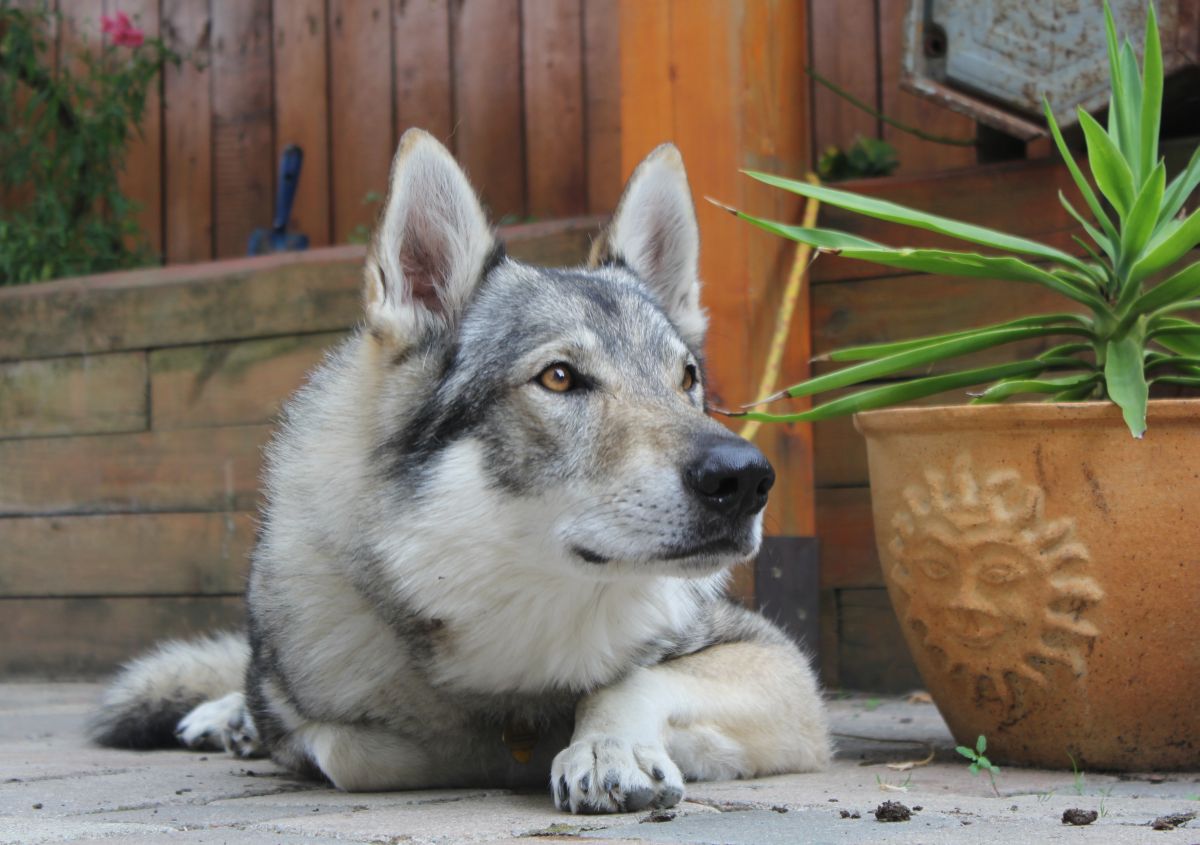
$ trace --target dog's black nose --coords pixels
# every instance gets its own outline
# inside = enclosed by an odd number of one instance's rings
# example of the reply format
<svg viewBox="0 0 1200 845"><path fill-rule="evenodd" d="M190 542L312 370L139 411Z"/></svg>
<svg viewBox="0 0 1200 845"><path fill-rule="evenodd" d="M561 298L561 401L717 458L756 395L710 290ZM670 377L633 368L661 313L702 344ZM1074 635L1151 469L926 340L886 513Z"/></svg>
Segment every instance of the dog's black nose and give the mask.
<svg viewBox="0 0 1200 845"><path fill-rule="evenodd" d="M760 451L750 443L740 438L715 436L700 445L697 456L684 470L684 481L705 505L716 511L729 516L749 516L761 510L766 504L768 493L775 481L774 470Z"/></svg>

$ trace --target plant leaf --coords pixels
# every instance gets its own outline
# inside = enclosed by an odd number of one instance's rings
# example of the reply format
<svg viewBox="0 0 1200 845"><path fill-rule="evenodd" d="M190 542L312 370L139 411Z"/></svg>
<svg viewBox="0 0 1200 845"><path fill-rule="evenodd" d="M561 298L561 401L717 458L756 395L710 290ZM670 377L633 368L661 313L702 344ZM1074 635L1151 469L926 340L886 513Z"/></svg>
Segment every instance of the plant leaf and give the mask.
<svg viewBox="0 0 1200 845"><path fill-rule="evenodd" d="M1150 172L1157 154L1160 128L1164 76L1162 52L1157 19L1153 2L1148 2L1143 55L1143 79L1140 124L1140 144L1142 156L1141 161L1143 172Z"/></svg>
<svg viewBox="0 0 1200 845"><path fill-rule="evenodd" d="M956 752L968 759L974 760L975 756L975 752L971 749L965 746L956 746Z"/></svg>
<svg viewBox="0 0 1200 845"><path fill-rule="evenodd" d="M1059 379L1040 380L1020 378L1004 380L996 383L972 400L972 404L991 404L1015 395L1031 393L1038 394L1058 394L1068 390L1096 384L1101 379L1098 373L1086 373Z"/></svg>
<svg viewBox="0 0 1200 845"><path fill-rule="evenodd" d="M1145 376L1141 342L1132 335L1127 335L1119 340L1110 340L1106 346L1105 378L1108 395L1122 410L1125 421L1134 437L1140 439L1146 430L1146 419L1148 396L1148 386Z"/></svg>
<svg viewBox="0 0 1200 845"><path fill-rule="evenodd" d="M987 745L986 735L980 734L978 737L976 744L976 750L981 756L986 751Z"/></svg>
<svg viewBox="0 0 1200 845"><path fill-rule="evenodd" d="M1171 182L1164 194L1163 204L1159 216L1159 225L1169 219L1174 218L1191 194L1200 183L1200 145L1194 150L1188 164Z"/></svg>
<svg viewBox="0 0 1200 845"><path fill-rule="evenodd" d="M1200 293L1200 262L1196 262L1155 286L1135 300L1130 309L1130 316L1145 314L1185 301Z"/></svg>
<svg viewBox="0 0 1200 845"><path fill-rule="evenodd" d="M1165 165L1160 161L1148 178L1123 223L1120 253L1120 261L1127 269L1138 259L1154 232L1165 186ZM1129 284L1137 284L1130 279Z"/></svg>
<svg viewBox="0 0 1200 845"><path fill-rule="evenodd" d="M1075 256L1041 243L988 228L924 212L887 201L762 172L747 170L743 173L760 182L871 217L931 231L1002 250L1040 257L1078 268L1082 264Z"/></svg>
<svg viewBox="0 0 1200 845"><path fill-rule="evenodd" d="M1087 205L1114 247L1120 242L1117 233L1086 178L1081 171L1065 141L1056 120L1053 115L1048 99L1043 96L1043 108L1057 148Z"/></svg>
<svg viewBox="0 0 1200 845"><path fill-rule="evenodd" d="M1141 149L1140 116L1142 108L1142 81L1139 75L1136 57L1130 42L1127 38L1120 49L1119 60L1122 93L1119 109L1119 117L1121 129L1122 154L1134 177L1133 186L1135 193L1148 173L1148 168L1143 169L1142 163L1144 158Z"/></svg>
<svg viewBox="0 0 1200 845"><path fill-rule="evenodd" d="M1060 203L1068 212L1084 229L1088 235L1110 258L1114 258L1116 253L1115 245L1117 243L1100 232L1085 218L1074 207L1060 189L1059 194Z"/></svg>
<svg viewBox="0 0 1200 845"><path fill-rule="evenodd" d="M810 410L788 414L776 414L753 411L736 414L739 419L766 422L815 422L862 411L886 407L909 401L991 381L995 379L1037 374L1053 367L1068 366L1068 361L1062 360L1048 361L1025 361L999 365L943 375L920 378L865 389L818 406Z"/></svg>
<svg viewBox="0 0 1200 845"><path fill-rule="evenodd" d="M1135 284L1156 272L1169 267L1200 243L1200 209L1198 209L1176 226L1170 223L1150 243L1145 249L1145 253L1133 266L1129 274L1131 284Z"/></svg>
<svg viewBox="0 0 1200 845"><path fill-rule="evenodd" d="M1053 335L1079 333L1090 335L1085 329L1073 330L1069 327L1029 327L975 332L966 336L893 354L886 357L854 365L813 378L782 391L779 396L800 397L857 384L906 370L1017 341Z"/></svg>
<svg viewBox="0 0 1200 845"><path fill-rule="evenodd" d="M1124 220L1134 200L1134 178L1121 152L1115 145L1110 137L1089 113L1080 107L1078 111L1079 121L1086 137L1090 169L1100 190L1116 210L1120 218Z"/></svg>
<svg viewBox="0 0 1200 845"><path fill-rule="evenodd" d="M839 362L850 361L873 360L893 354L975 334L980 332L1034 326L1047 326L1067 324L1072 328L1091 329L1091 321L1085 316L1075 314L1063 313L1027 317L967 330L894 342L880 343L840 348L813 360L825 360Z"/></svg>

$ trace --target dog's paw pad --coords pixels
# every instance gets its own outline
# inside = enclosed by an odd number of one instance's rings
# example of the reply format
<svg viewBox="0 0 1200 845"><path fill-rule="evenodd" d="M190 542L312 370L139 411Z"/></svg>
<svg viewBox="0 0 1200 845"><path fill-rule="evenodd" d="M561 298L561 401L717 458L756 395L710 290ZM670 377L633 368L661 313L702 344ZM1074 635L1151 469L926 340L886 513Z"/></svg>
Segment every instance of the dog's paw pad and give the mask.
<svg viewBox="0 0 1200 845"><path fill-rule="evenodd" d="M573 743L556 756L552 769L551 788L557 808L574 813L589 814L639 811L648 808L672 807L681 800L683 793L683 777L662 746L637 744L613 737L601 737Z"/></svg>
<svg viewBox="0 0 1200 845"><path fill-rule="evenodd" d="M242 757L259 756L260 745L256 729L245 705L243 693L232 693L222 698L204 703L191 710L178 724L175 734L180 743L195 750L219 750L223 749Z"/></svg>

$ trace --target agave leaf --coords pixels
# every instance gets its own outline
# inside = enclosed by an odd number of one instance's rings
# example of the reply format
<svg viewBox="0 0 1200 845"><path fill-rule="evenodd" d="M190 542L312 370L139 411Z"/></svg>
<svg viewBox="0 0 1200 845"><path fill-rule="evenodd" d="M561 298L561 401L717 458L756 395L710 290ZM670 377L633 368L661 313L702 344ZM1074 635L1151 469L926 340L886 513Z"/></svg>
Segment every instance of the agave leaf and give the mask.
<svg viewBox="0 0 1200 845"><path fill-rule="evenodd" d="M1200 387L1200 376L1179 376L1169 375L1159 377L1152 380L1152 383L1161 383L1174 384L1195 387Z"/></svg>
<svg viewBox="0 0 1200 845"><path fill-rule="evenodd" d="M1162 52L1156 15L1153 2L1148 2L1143 57L1143 80L1140 121L1140 146L1142 155L1141 162L1143 172L1150 173L1158 148L1164 76Z"/></svg>
<svg viewBox="0 0 1200 845"><path fill-rule="evenodd" d="M1121 262L1127 267L1136 261L1154 233L1165 186L1165 165L1160 161L1147 180L1124 221L1120 250Z"/></svg>
<svg viewBox="0 0 1200 845"><path fill-rule="evenodd" d="M1200 183L1200 145L1194 150L1188 164L1171 182L1164 194L1163 202L1160 212L1158 222L1160 224L1176 216L1188 198Z"/></svg>
<svg viewBox="0 0 1200 845"><path fill-rule="evenodd" d="M894 203L803 181L748 170L742 172L760 182L871 217L931 231L1002 250L1040 257L1080 269L1085 269L1077 258L1063 251L1035 241L987 228L905 207Z"/></svg>
<svg viewBox="0 0 1200 845"><path fill-rule="evenodd" d="M1140 439L1146 430L1146 417L1148 397L1148 385L1145 377L1141 342L1130 334L1120 339L1109 341L1106 347L1105 380L1109 396L1122 410L1124 420L1134 437Z"/></svg>
<svg viewBox="0 0 1200 845"><path fill-rule="evenodd" d="M1100 190L1116 210L1123 222L1134 200L1134 177L1122 153L1116 146L1111 138L1088 112L1079 107L1078 114L1087 144L1090 168Z"/></svg>
<svg viewBox="0 0 1200 845"><path fill-rule="evenodd" d="M1147 277L1172 265L1200 243L1200 209L1198 209L1181 222L1170 222L1147 245L1141 258L1135 262L1129 274L1130 284L1136 284Z"/></svg>
<svg viewBox="0 0 1200 845"><path fill-rule="evenodd" d="M1094 217L1098 221L1114 247L1120 241L1116 230L1075 160L1074 156L1067 146L1050 106L1048 99L1043 96L1043 109L1057 147L1080 192Z"/></svg>
<svg viewBox="0 0 1200 845"><path fill-rule="evenodd" d="M1134 187L1136 191L1148 173L1148 168L1143 169L1142 163L1144 159L1141 147L1140 119L1142 108L1142 82L1132 44L1126 39L1121 48L1119 59L1122 92L1119 117L1121 129L1122 153L1126 162L1134 176Z"/></svg>
<svg viewBox="0 0 1200 845"><path fill-rule="evenodd" d="M916 338L903 341L880 343L841 348L833 351L817 359L838 362L850 361L873 360L894 354L972 335L982 332L1033 326L1049 326L1066 324L1076 329L1082 328L1090 330L1092 326L1091 320L1083 315L1064 313L1048 315L1038 315L946 334Z"/></svg>
<svg viewBox="0 0 1200 845"><path fill-rule="evenodd" d="M1145 314L1186 301L1200 293L1200 261L1185 268L1140 296L1133 304L1123 323L1138 315Z"/></svg>
<svg viewBox="0 0 1200 845"><path fill-rule="evenodd" d="M1071 388L1062 391L1050 397L1049 401L1058 402L1072 402L1083 401L1092 397L1096 389L1096 384L1088 383Z"/></svg>
<svg viewBox="0 0 1200 845"><path fill-rule="evenodd" d="M737 415L742 419L766 422L813 422L866 410L875 409L1008 377L1040 373L1049 368L1052 363L1043 361L1022 361L948 374L921 378L866 389L818 406L807 411L788 414L776 414L752 411Z"/></svg>
<svg viewBox="0 0 1200 845"><path fill-rule="evenodd" d="M988 404L997 402L1014 395L1031 393L1042 394L1058 394L1064 391L1085 386L1094 386L1100 379L1099 373L1085 373L1057 379L1040 380L1024 378L1008 379L996 383L972 400L972 404Z"/></svg>
<svg viewBox="0 0 1200 845"><path fill-rule="evenodd" d="M1088 330L1057 326L1051 327L1027 327L977 332L967 336L900 352L886 357L854 365L816 377L792 386L777 395L799 397L850 386L896 373L915 367L924 366L951 358L1026 339L1063 334L1090 334Z"/></svg>
<svg viewBox="0 0 1200 845"><path fill-rule="evenodd" d="M798 226L753 216L735 209L728 209L738 217L772 233L797 242L808 244L819 250L834 252L839 252L846 248L860 248L888 250L886 246L870 240L835 230Z"/></svg>
<svg viewBox="0 0 1200 845"><path fill-rule="evenodd" d="M1149 325L1148 338L1175 353L1191 357L1200 355L1200 325L1188 319L1164 316L1152 319Z"/></svg>
<svg viewBox="0 0 1200 845"><path fill-rule="evenodd" d="M1115 259L1116 253L1115 245L1119 242L1105 236L1077 211L1060 189L1059 194L1060 202L1068 212L1084 229L1088 235L1111 259ZM1090 249L1085 246L1086 250L1098 260Z"/></svg>
<svg viewBox="0 0 1200 845"><path fill-rule="evenodd" d="M1119 46L1119 41L1114 20L1108 0L1104 0L1103 7L1105 16L1106 42L1109 61L1111 86L1115 96L1119 101L1122 91L1118 56Z"/></svg>

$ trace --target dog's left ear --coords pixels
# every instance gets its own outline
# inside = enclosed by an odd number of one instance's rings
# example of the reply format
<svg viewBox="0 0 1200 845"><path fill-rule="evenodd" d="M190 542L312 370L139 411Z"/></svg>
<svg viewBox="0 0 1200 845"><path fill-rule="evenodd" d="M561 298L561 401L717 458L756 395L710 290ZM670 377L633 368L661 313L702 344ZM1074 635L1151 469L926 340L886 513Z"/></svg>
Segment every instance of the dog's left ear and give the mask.
<svg viewBox="0 0 1200 845"><path fill-rule="evenodd" d="M640 163L631 176L610 223L593 245L589 265L596 266L612 261L621 261L642 278L655 294L689 346L699 348L702 344L708 318L699 303L699 231L682 157L675 145L667 143L659 146Z"/></svg>
<svg viewBox="0 0 1200 845"><path fill-rule="evenodd" d="M368 323L374 332L402 344L415 342L423 332L442 330L453 325L473 293L485 265L495 247L494 237L476 194L453 157L437 140L423 130L411 129L403 134L392 164L387 198L367 256L364 298Z"/></svg>

